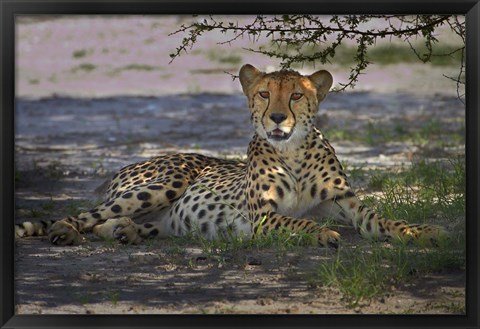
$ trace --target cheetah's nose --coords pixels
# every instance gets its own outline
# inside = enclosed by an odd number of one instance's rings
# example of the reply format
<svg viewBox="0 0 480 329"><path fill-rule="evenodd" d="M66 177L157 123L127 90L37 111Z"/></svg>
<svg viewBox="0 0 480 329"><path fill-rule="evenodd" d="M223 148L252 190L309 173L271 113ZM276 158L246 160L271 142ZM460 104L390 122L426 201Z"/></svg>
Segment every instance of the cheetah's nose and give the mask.
<svg viewBox="0 0 480 329"><path fill-rule="evenodd" d="M270 119L277 124L279 124L284 121L287 117L285 114L281 113L273 113L271 114L270 115Z"/></svg>

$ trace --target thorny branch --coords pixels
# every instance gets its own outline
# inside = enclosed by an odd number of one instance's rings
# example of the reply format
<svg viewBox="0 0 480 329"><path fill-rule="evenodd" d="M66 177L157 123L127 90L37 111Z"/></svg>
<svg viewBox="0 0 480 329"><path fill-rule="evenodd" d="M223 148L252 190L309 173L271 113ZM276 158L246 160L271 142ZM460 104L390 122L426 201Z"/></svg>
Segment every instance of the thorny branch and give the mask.
<svg viewBox="0 0 480 329"><path fill-rule="evenodd" d="M225 40L217 42L221 45L230 45L239 39L248 37L252 43L257 43L261 40L270 40L270 45L244 49L274 58L279 59L281 68L286 69L291 68L295 64L324 64L334 60L336 53L341 45L346 41L354 42L356 49L353 59L354 64L350 69L350 74L347 83L341 85L340 91L349 87L354 88L359 76L371 63L368 59L368 52L378 39L389 38L389 41L397 39L409 44L410 48L419 60L423 62L430 62L434 56L452 56L457 53L461 54L459 61L459 73L457 77L446 77L457 82L457 96L462 100L460 85L464 84L465 66L464 62L465 38L465 20L463 16L451 15L413 15L409 16L387 15L347 15L343 16L289 15L278 15L272 16L256 15L252 22L241 25L237 22L220 19L215 16L202 17L194 16L197 20L192 23L183 25L170 35L182 33L187 34L182 40L181 44L170 56L172 61L179 56L191 50L200 37L207 32L216 31L225 35ZM453 32L460 37L463 42L463 46L448 53L442 54L436 54L434 45L438 42L435 34L436 29L447 24ZM423 47L418 46L418 40L423 41Z"/></svg>

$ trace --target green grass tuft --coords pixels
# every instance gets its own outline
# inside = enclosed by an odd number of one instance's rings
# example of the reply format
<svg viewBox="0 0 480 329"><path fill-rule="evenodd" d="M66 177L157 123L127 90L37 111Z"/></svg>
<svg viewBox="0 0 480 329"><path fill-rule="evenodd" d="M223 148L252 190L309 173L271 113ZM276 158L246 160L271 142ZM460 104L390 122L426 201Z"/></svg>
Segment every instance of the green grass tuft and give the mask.
<svg viewBox="0 0 480 329"><path fill-rule="evenodd" d="M438 247L429 249L397 243L387 246L383 243L370 243L366 241L361 245L354 248L350 247L341 247L336 258L330 261L322 262L311 272L307 274L307 280L313 287L335 287L341 292L345 301L349 307L357 307L360 303L375 297L388 293L392 287L405 283L419 276L447 269L465 269L465 240L458 236L450 240L443 241Z"/></svg>
<svg viewBox="0 0 480 329"><path fill-rule="evenodd" d="M152 71L160 69L157 67L145 64L130 64L125 66L124 66L120 69L123 70L129 70L146 71Z"/></svg>
<svg viewBox="0 0 480 329"><path fill-rule="evenodd" d="M452 230L450 238L438 242L438 246L429 248L418 243L413 245L395 241L390 244L379 242L362 241L360 245L355 246L341 245L337 257L333 260L319 264L314 271L306 277L312 286L331 286L340 290L349 306L356 307L361 302L389 291L391 287L409 281L417 276L448 269L465 270L465 244L464 229ZM364 202L387 218L419 223L431 223L438 220L443 224L447 223L454 227L465 219L465 161L463 157L428 162L424 160L415 162L409 167L395 173L375 172L370 180L370 189L382 190L382 196L378 197L367 196Z"/></svg>
<svg viewBox="0 0 480 329"><path fill-rule="evenodd" d="M86 56L88 52L86 49L80 49L82 50L77 50L72 53L72 57L76 59L82 58Z"/></svg>
<svg viewBox="0 0 480 329"><path fill-rule="evenodd" d="M216 62L223 64L239 65L242 61L243 60L241 56L233 52L220 52L212 50L211 50L206 53L207 58L211 61Z"/></svg>
<svg viewBox="0 0 480 329"><path fill-rule="evenodd" d="M90 72L94 71L97 67L96 65L89 63L83 63L79 65L72 68L71 71L74 73L81 71L89 73Z"/></svg>
<svg viewBox="0 0 480 329"><path fill-rule="evenodd" d="M405 170L394 173L375 173L370 180L370 188L383 190L382 196L374 201L370 196L363 201L375 208L387 218L403 220L420 223L430 222L434 219L453 222L465 217L465 190L466 186L465 169L465 161L463 156L445 161L440 160L429 162L423 160L413 163L411 167Z"/></svg>
<svg viewBox="0 0 480 329"><path fill-rule="evenodd" d="M402 44L401 43L381 43L368 49L366 60L374 64L385 65L407 63L422 63L423 61L419 59L408 43ZM460 64L461 58L461 52L459 49L462 45L451 45L444 43L437 43L432 46L433 51L429 63L438 66L456 66ZM355 57L357 53L357 47L343 44L336 48L334 57L329 59L332 63L344 66L351 66L355 64ZM305 45L298 51L305 55L310 56L321 50L318 45ZM417 43L412 46L422 59L428 54L427 49L423 44ZM288 48L283 46L279 49L284 53L292 55L299 52L292 47ZM292 68L301 68L302 64L294 64Z"/></svg>
<svg viewBox="0 0 480 329"><path fill-rule="evenodd" d="M357 143L362 143L373 146L395 142L403 142L415 145L424 146L428 145L429 148L458 146L465 143L465 125L461 122L457 122L454 127L448 122L442 122L437 119L433 118L419 127L402 122L402 123L397 122L393 124L389 125L372 121L367 124L364 129L359 129L354 131L340 127L330 127L322 130L325 135L329 140L337 142L340 141L353 141Z"/></svg>

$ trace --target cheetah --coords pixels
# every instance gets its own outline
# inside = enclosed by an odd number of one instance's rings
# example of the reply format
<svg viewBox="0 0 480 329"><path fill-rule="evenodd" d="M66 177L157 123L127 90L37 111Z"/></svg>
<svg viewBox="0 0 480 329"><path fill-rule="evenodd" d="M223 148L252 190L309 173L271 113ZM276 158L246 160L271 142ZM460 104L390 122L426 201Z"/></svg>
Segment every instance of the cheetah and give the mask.
<svg viewBox="0 0 480 329"><path fill-rule="evenodd" d="M423 239L434 241L448 234L442 226L412 224L383 218L361 203L352 189L331 145L314 123L319 104L325 99L332 85L333 77L328 71L321 70L307 76L292 70L282 70L270 73L263 72L247 63L240 69L239 79L249 107L254 134L249 144L246 161L221 159L193 153L163 155L124 167L110 180L104 201L92 209L73 217L40 223L26 223L16 226L16 236L47 235L51 243L57 245L75 245L84 242L84 233L92 232L101 237L118 240L123 243L138 244L148 238L199 234L207 239L216 239L233 234L253 238L281 229L311 234L317 245L337 247L340 239L339 233L321 225L318 220L327 216L353 227L362 237L380 239L397 238L405 241Z"/></svg>

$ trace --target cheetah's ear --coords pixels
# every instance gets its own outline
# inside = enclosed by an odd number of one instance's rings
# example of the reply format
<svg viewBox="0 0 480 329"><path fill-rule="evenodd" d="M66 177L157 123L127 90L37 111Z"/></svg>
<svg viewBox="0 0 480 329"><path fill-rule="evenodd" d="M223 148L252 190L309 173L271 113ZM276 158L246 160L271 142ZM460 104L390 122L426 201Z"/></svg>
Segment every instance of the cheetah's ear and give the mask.
<svg viewBox="0 0 480 329"><path fill-rule="evenodd" d="M317 96L318 102L321 102L327 95L333 83L333 78L331 74L327 71L325 70L321 70L316 72L309 76L308 77L313 83L315 86L317 90Z"/></svg>
<svg viewBox="0 0 480 329"><path fill-rule="evenodd" d="M246 64L240 69L239 73L240 83L241 83L244 94L248 96L248 93L251 86L254 81L259 77L263 76L265 74L259 70L252 65L248 64Z"/></svg>

